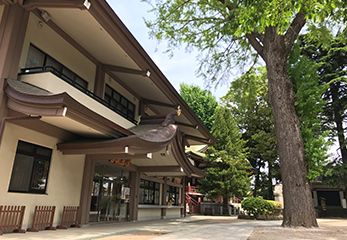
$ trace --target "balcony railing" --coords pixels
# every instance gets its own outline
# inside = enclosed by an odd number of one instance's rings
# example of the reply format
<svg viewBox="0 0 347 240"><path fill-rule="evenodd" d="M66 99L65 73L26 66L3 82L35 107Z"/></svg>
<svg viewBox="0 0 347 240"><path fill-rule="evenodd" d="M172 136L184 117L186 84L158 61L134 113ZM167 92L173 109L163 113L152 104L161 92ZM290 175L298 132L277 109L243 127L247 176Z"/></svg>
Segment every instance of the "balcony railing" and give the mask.
<svg viewBox="0 0 347 240"><path fill-rule="evenodd" d="M96 95L80 84L76 81L74 81L64 74L53 67L51 66L43 66L41 67L23 68L19 74L19 75L23 75L41 73L50 72L64 81L77 89L108 108L135 124L137 124L137 121L133 118L129 117L128 115L117 109L113 106L111 105L103 99ZM86 80L80 79L84 81Z"/></svg>
<svg viewBox="0 0 347 240"><path fill-rule="evenodd" d="M198 193L197 189L198 191L198 187L196 186L186 186L186 193Z"/></svg>

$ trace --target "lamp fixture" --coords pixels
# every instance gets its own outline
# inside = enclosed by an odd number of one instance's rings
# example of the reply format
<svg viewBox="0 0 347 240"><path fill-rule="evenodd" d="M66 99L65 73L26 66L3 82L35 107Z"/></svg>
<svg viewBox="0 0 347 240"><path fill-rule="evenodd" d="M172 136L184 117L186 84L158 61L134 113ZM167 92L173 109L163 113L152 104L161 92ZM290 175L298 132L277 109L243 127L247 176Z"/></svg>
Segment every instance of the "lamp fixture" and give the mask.
<svg viewBox="0 0 347 240"><path fill-rule="evenodd" d="M41 17L47 22L51 19L50 15L48 14L49 13L43 10L41 13Z"/></svg>
<svg viewBox="0 0 347 240"><path fill-rule="evenodd" d="M83 5L89 10L91 6L91 2L90 4L89 0L85 0Z"/></svg>
<svg viewBox="0 0 347 240"><path fill-rule="evenodd" d="M149 70L146 70L146 76L149 77L150 77L151 73Z"/></svg>

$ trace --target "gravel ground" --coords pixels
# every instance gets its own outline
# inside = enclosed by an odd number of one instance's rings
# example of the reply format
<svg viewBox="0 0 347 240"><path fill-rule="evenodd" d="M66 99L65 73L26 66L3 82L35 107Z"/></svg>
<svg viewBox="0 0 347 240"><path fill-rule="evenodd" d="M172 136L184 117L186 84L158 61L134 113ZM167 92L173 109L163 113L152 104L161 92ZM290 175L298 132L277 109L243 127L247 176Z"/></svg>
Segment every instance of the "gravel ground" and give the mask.
<svg viewBox="0 0 347 240"><path fill-rule="evenodd" d="M258 227L254 229L248 240L293 240L291 239L307 240L311 239L318 240L347 240L347 220L343 220L323 219L318 219L319 228L313 228L309 229L303 228L293 228L271 227Z"/></svg>

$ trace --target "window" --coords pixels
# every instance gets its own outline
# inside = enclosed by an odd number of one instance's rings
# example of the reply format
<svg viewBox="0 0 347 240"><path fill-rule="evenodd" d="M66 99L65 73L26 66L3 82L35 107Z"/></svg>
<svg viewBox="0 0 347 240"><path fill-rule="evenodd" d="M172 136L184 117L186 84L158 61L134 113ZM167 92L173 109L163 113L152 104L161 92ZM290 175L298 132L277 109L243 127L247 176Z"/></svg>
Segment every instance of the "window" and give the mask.
<svg viewBox="0 0 347 240"><path fill-rule="evenodd" d="M160 184L158 183L153 182L144 180L140 180L139 199L139 203L142 204L150 204L159 205L160 191Z"/></svg>
<svg viewBox="0 0 347 240"><path fill-rule="evenodd" d="M108 85L106 84L104 100L108 103L110 108L114 110L121 115L128 119L133 120L135 115L135 105L128 100Z"/></svg>
<svg viewBox="0 0 347 240"><path fill-rule="evenodd" d="M30 46L29 49L27 58L25 67L28 68L42 67L44 62L45 56L45 54L38 49L34 47Z"/></svg>
<svg viewBox="0 0 347 240"><path fill-rule="evenodd" d="M88 86L88 82L84 80L78 76L72 71L50 56L32 45L30 45L26 62L25 69L21 70L25 73L36 72L48 70L64 80L70 84L81 90L86 90Z"/></svg>
<svg viewBox="0 0 347 240"><path fill-rule="evenodd" d="M13 167L12 172L9 188L9 192L35 193L40 194L44 194L46 190L48 176L52 149L47 148L33 144L22 141L19 141L18 144Z"/></svg>
<svg viewBox="0 0 347 240"><path fill-rule="evenodd" d="M179 189L178 187L168 186L167 187L167 202L172 202L172 205L178 205L179 201Z"/></svg>

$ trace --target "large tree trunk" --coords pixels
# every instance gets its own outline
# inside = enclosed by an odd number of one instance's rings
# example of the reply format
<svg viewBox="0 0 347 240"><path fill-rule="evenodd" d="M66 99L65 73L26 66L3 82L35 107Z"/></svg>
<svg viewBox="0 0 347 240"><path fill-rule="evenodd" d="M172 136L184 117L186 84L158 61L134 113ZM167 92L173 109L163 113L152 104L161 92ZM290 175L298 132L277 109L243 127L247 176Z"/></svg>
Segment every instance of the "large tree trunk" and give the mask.
<svg viewBox="0 0 347 240"><path fill-rule="evenodd" d="M330 84L330 90L332 98L332 107L334 114L334 120L336 124L336 128L340 149L343 163L347 165L347 151L346 140L344 134L343 121L344 119L340 111L344 110L342 106L341 101L339 98L339 94L340 84L341 83L338 82Z"/></svg>
<svg viewBox="0 0 347 240"><path fill-rule="evenodd" d="M225 197L223 197L223 215L229 215L229 211L228 207L229 203L229 198Z"/></svg>
<svg viewBox="0 0 347 240"><path fill-rule="evenodd" d="M254 183L254 188L253 197L257 197L259 195L258 191L260 187L259 188L260 182L260 168L261 168L260 164L258 165L257 166L257 171Z"/></svg>
<svg viewBox="0 0 347 240"><path fill-rule="evenodd" d="M274 200L273 188L272 177L273 179L272 174L272 169L273 167L270 161L268 161L268 199L270 200Z"/></svg>
<svg viewBox="0 0 347 240"><path fill-rule="evenodd" d="M265 31L264 54L267 69L270 101L273 113L280 160L283 186L284 200L284 215L282 227L293 227L302 226L307 227L318 226L315 215L311 193L310 185L307 178L307 169L305 159L303 142L300 127L300 122L297 116L294 104L296 99L292 84L287 72L287 54L283 36L277 34L276 28L269 28Z"/></svg>
<svg viewBox="0 0 347 240"><path fill-rule="evenodd" d="M344 119L340 111L344 111L341 101L339 98L339 96L340 82L330 83L330 91L332 99L332 107L334 115L334 120L336 125L336 129L339 143L341 153L342 163L347 166L347 152L346 139L344 134L344 130L343 123ZM346 183L347 176L345 175L343 176L344 182L344 189L346 195L347 193L347 181Z"/></svg>

